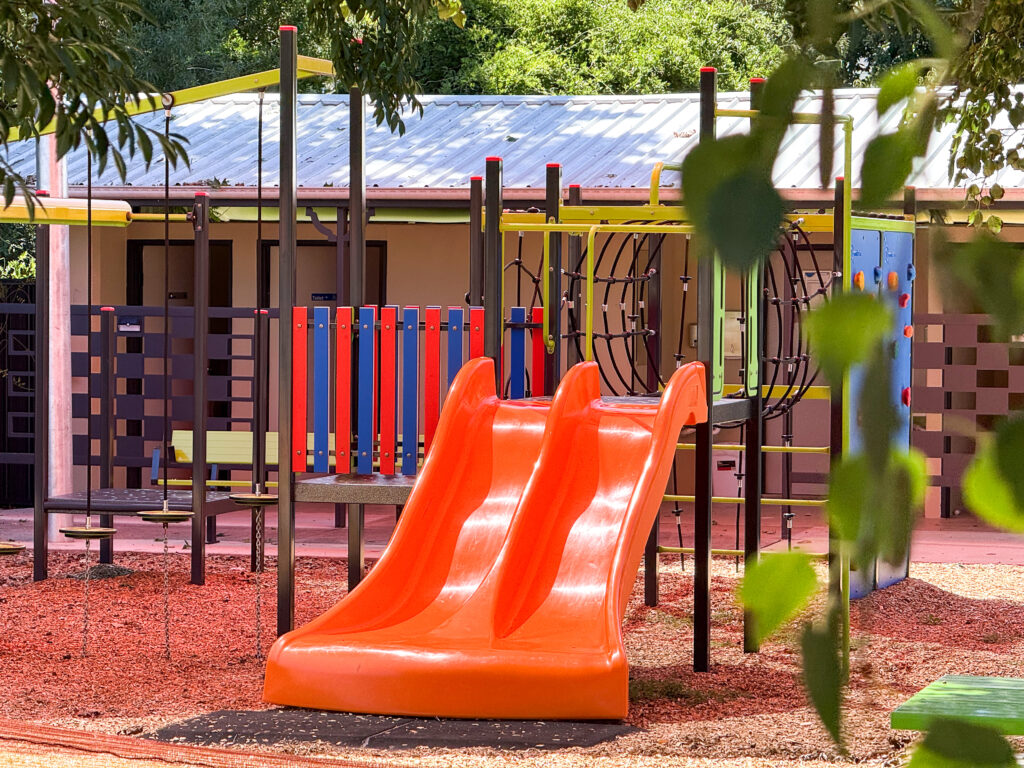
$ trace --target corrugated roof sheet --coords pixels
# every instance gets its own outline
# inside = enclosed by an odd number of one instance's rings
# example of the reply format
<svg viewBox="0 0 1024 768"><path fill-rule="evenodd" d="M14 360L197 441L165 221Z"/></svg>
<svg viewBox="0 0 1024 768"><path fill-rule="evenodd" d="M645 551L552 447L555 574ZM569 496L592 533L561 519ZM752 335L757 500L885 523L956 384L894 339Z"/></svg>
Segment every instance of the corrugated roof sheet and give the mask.
<svg viewBox="0 0 1024 768"><path fill-rule="evenodd" d="M424 116L407 115L405 136L392 135L385 126L376 126L368 114L366 133L367 185L385 188L465 188L471 175L481 173L486 155L503 156L505 185L509 188L543 188L546 162L562 163L564 181L588 188L647 188L652 164L657 160L677 161L697 143L699 101L697 93L637 96L423 96ZM256 186L258 96L241 94L175 108L171 129L188 137L191 167L172 169L171 185L203 184L215 179L225 186ZM344 95L300 95L298 111L298 180L301 187L347 187L348 96ZM780 188L808 189L818 187L817 126L794 126L786 137L775 168L775 183ZM854 186L858 186L864 147L877 129L894 130L900 117L897 109L878 120L875 89L849 89L836 92L836 110L855 119ZM919 165L911 182L922 188L948 188L947 167L952 126L935 135L927 159ZM278 185L278 103L272 95L264 103L264 186ZM139 157L129 162L130 186L162 186L162 160L158 157L148 171ZM24 173L34 169L34 149L30 141L12 148L10 155ZM85 151L76 151L69 161L69 178L73 185L85 184ZM719 136L747 131L747 120L719 118ZM720 93L720 108L748 108L746 93ZM1024 187L1024 172L1003 170L996 179L1006 187ZM796 106L799 111L820 111L820 94L807 93ZM137 118L155 130L162 130L162 112ZM121 186L112 167L94 184ZM841 173L841 131L837 131L836 174ZM678 185L678 174L665 174L663 186Z"/></svg>

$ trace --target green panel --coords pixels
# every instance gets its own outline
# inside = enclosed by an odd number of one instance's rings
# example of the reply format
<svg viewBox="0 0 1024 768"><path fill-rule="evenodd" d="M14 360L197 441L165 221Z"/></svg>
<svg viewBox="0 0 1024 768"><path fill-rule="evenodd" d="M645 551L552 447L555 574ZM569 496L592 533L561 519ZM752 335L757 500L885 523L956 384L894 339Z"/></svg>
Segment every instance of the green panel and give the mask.
<svg viewBox="0 0 1024 768"><path fill-rule="evenodd" d="M863 229L875 231L903 232L914 233L916 225L915 222L901 219L889 219L864 216L853 216L851 219L851 229Z"/></svg>
<svg viewBox="0 0 1024 768"><path fill-rule="evenodd" d="M1012 678L961 676L944 676L916 694L891 713L891 725L894 729L923 731L928 729L932 720L938 717L953 718L992 728L1006 735L1024 735L1024 679Z"/></svg>
<svg viewBox="0 0 1024 768"><path fill-rule="evenodd" d="M747 285L746 292L746 321L745 325L746 339L745 371L746 393L748 397L754 396L758 390L760 367L761 349L759 332L760 308L762 299L761 282L762 267L758 265L750 269L746 276Z"/></svg>
<svg viewBox="0 0 1024 768"><path fill-rule="evenodd" d="M716 253L713 263L712 291L714 327L712 349L712 383L714 398L720 400L724 389L724 324L725 302L725 271L721 261Z"/></svg>

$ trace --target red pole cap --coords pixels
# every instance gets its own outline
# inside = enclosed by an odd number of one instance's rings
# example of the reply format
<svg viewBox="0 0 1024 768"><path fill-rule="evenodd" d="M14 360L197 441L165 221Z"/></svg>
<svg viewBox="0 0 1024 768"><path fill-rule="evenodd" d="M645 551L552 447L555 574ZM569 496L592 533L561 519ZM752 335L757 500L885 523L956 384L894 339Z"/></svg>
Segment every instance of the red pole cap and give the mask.
<svg viewBox="0 0 1024 768"><path fill-rule="evenodd" d="M498 156L489 156L485 158L486 162L501 162L502 158Z"/></svg>
<svg viewBox="0 0 1024 768"><path fill-rule="evenodd" d="M702 67L700 68L700 72L704 73L705 72L709 72L713 73L717 71L715 67L705 66L707 67Z"/></svg>
<svg viewBox="0 0 1024 768"><path fill-rule="evenodd" d="M279 25L279 31L286 31L297 32L297 26L291 25Z"/></svg>
<svg viewBox="0 0 1024 768"><path fill-rule="evenodd" d="M578 184L570 184L569 187L571 189L575 188L576 189L580 189L582 185Z"/></svg>
<svg viewBox="0 0 1024 768"><path fill-rule="evenodd" d="M838 176L834 178L837 183L843 182L845 179L845 177L844 176Z"/></svg>
<svg viewBox="0 0 1024 768"><path fill-rule="evenodd" d="M562 164L558 163L549 163L545 166L548 168L560 168Z"/></svg>
<svg viewBox="0 0 1024 768"><path fill-rule="evenodd" d="M49 196L49 191L44 189L39 189L37 190L36 191L36 195L39 196Z"/></svg>
<svg viewBox="0 0 1024 768"><path fill-rule="evenodd" d="M475 175L470 177L470 181L483 181L483 177L478 175Z"/></svg>
<svg viewBox="0 0 1024 768"><path fill-rule="evenodd" d="M104 306L100 308L101 313L102 312L111 312L115 311L115 308L111 306Z"/></svg>
<svg viewBox="0 0 1024 768"><path fill-rule="evenodd" d="M750 84L759 83L763 83L766 81L764 77L753 77L749 79Z"/></svg>
<svg viewBox="0 0 1024 768"><path fill-rule="evenodd" d="M209 195L210 194L206 191L197 191L195 194L196 197L208 197Z"/></svg>

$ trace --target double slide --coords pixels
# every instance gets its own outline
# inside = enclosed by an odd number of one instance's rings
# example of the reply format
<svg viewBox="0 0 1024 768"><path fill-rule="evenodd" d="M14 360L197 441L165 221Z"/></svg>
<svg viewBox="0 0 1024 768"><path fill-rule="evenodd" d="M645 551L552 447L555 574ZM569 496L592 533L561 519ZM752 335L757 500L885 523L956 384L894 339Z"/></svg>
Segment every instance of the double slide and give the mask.
<svg viewBox="0 0 1024 768"><path fill-rule="evenodd" d="M431 450L387 549L364 581L326 614L278 639L269 654L263 695L267 702L310 708L393 715L518 719L620 719L628 713L628 673L620 625L650 529L655 521L674 458L680 429L707 419L703 366L694 362L677 370L658 401L601 400L597 364L581 363L568 371L551 402L501 400L496 397L492 361L481 357L464 365L449 392Z"/></svg>

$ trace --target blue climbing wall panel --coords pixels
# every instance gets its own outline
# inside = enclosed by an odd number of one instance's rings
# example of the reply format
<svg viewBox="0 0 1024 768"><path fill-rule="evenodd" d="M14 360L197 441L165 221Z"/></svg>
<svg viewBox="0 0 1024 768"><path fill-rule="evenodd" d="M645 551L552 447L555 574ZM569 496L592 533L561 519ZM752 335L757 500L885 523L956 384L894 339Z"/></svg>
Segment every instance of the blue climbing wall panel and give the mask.
<svg viewBox="0 0 1024 768"><path fill-rule="evenodd" d="M889 347L893 358L893 375L889 396L899 415L899 426L894 437L897 447L908 448L910 443L910 400L912 368L911 350L913 331L913 284L915 273L913 262L914 235L910 232L884 231L854 228L851 232L851 269L845 285L847 291L862 291L876 296L893 310L894 320ZM850 592L853 598L864 597L876 588L883 588L899 581L907 576L908 562L892 564L879 560L871 573L851 571ZM854 454L862 448L861 435L857 417L858 402L863 384L863 373L855 368L849 378L850 398L849 451Z"/></svg>
<svg viewBox="0 0 1024 768"><path fill-rule="evenodd" d="M906 232L884 232L882 240L882 276L881 293L883 301L892 309L894 317L892 348L893 360L891 396L899 418L899 425L893 442L899 447L905 449L910 447L912 366L913 306L913 282L915 275L913 260L913 234ZM909 558L901 563L892 564L880 559L876 565L876 588L884 588L901 580L908 575Z"/></svg>
<svg viewBox="0 0 1024 768"><path fill-rule="evenodd" d="M851 268L844 289L854 293L861 292L877 296L881 274L881 233L873 230L853 229L851 233ZM856 368L851 371L849 378L850 422L847 426L849 435L848 450L853 454L859 452L862 444L861 432L857 417L859 410L858 403L863 383L863 372ZM851 569L850 578L850 593L852 598L864 597L874 589L875 573Z"/></svg>

